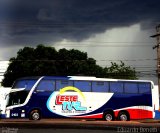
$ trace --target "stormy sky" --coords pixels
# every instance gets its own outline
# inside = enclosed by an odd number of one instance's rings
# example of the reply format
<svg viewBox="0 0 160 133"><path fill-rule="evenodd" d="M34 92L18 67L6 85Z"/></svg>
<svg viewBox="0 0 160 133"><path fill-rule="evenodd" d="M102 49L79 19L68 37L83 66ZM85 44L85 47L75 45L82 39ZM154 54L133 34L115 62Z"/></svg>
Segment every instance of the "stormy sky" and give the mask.
<svg viewBox="0 0 160 133"><path fill-rule="evenodd" d="M151 49L156 43L155 39L150 38L151 35L155 34L155 28L160 22L160 0L26 0L0 0L0 60L9 60L11 57L16 56L17 51L25 46L29 46L36 47L37 44L44 44L48 46L53 46L57 49L66 47L68 49L73 48L81 50L88 53L88 56L96 59L98 64L104 66L109 65L111 61L117 61L122 60L127 64L135 67L137 71L142 71L141 78L153 79L156 82L156 50Z"/></svg>

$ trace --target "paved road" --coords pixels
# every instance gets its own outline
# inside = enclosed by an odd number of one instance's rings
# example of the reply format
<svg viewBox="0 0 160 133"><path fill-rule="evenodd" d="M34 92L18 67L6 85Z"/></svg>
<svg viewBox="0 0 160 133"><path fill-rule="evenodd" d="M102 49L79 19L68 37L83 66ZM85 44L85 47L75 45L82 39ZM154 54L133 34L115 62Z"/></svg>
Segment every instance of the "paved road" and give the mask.
<svg viewBox="0 0 160 133"><path fill-rule="evenodd" d="M66 129L60 128L62 129L56 128L41 128L37 129L33 128L34 129L30 128L13 128L3 127L0 131L2 133L159 133L159 129L157 128L150 128L144 127L146 128L138 127L140 128L134 127L129 127L131 128L127 127L128 128L120 127L116 127L118 128L114 130L112 129L95 129L97 130L91 129Z"/></svg>
<svg viewBox="0 0 160 133"><path fill-rule="evenodd" d="M15 132L14 131L10 132L4 132L4 130L2 131L0 131L2 133L117 133L117 131L109 130L105 131L107 130L95 130L81 129L20 129Z"/></svg>
<svg viewBox="0 0 160 133"><path fill-rule="evenodd" d="M160 121L150 121L152 120L146 121L132 121L124 122L116 121L110 122L94 120L90 121L86 120L64 119L45 119L38 121L30 121L27 119L9 119L7 120L0 120L0 133L64 133L85 133L89 132L94 133L115 133L121 133L125 132L130 133L141 133L145 132L144 133L160 132Z"/></svg>

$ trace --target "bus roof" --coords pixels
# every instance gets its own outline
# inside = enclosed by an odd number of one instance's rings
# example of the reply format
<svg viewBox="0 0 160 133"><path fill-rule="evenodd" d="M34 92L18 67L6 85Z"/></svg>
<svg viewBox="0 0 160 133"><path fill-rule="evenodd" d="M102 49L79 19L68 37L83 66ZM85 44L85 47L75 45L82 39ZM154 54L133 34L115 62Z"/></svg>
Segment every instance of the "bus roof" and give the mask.
<svg viewBox="0 0 160 133"><path fill-rule="evenodd" d="M43 77L43 79L50 79L65 80L80 80L85 81L83 80L88 81L122 81L137 82L152 82L152 84L154 83L150 80L134 80L122 79L118 79L104 78L98 78L90 76L40 76L42 77L38 76L32 76L30 77L25 77L17 79L18 80L24 80L33 79L37 79L38 81L38 79Z"/></svg>
<svg viewBox="0 0 160 133"><path fill-rule="evenodd" d="M44 79L57 79L61 80L59 79L64 80L79 80L94 81L123 81L138 82L153 82L150 80L134 80L122 79L118 79L104 78L99 78L87 76L68 76L64 77L52 76L44 76Z"/></svg>

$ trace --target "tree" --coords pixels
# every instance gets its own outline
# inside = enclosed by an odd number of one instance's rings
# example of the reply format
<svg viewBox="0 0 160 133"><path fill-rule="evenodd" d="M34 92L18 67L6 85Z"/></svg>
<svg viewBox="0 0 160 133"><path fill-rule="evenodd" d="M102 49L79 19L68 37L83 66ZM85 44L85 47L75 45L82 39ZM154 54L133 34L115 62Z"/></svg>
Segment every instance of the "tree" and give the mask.
<svg viewBox="0 0 160 133"><path fill-rule="evenodd" d="M108 68L103 68L100 66L96 64L96 60L92 58L88 58L87 54L86 52L82 52L78 50L73 49L69 50L65 49L61 49L58 51L53 47L47 47L43 45L39 45L35 48L27 47L25 47L17 52L17 57L14 57L10 59L10 63L8 68L4 75L4 80L3 78L2 85L6 87L7 87L11 86L16 79L21 77L32 76L46 76L44 75L53 76L65 76L72 75L77 76L75 75L92 76L100 77L119 78L127 78L132 79L136 78L135 71L135 70L129 67L126 67L124 63L120 62L122 63L119 65L115 63L112 63L112 66ZM127 76L125 75L123 74L127 74Z"/></svg>
<svg viewBox="0 0 160 133"><path fill-rule="evenodd" d="M120 64L115 63L111 62L111 66L107 68L108 67L104 68L105 70L105 77L119 79L137 79L136 73L135 69L130 67L131 66L127 66L124 64L125 63L121 61Z"/></svg>

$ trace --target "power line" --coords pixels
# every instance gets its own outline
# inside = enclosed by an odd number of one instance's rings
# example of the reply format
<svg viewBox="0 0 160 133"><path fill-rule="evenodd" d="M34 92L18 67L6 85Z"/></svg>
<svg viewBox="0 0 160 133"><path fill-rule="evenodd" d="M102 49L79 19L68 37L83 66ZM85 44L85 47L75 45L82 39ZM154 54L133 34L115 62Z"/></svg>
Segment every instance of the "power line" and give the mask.
<svg viewBox="0 0 160 133"><path fill-rule="evenodd" d="M131 23L129 22L125 22L127 21L123 22L116 22L118 21L114 22L52 22L54 21L48 22L46 22L42 21L44 22L40 21L42 22L38 21L37 22L33 21L35 22L31 21L22 20L19 20L15 21L0 21L0 24L16 24L21 25L19 24L26 25L99 25L97 26L101 25L100 26L112 25L116 26L114 25L120 26L118 25L123 26L127 25L128 27L128 23ZM159 22L152 22L152 24L159 24ZM130 26L132 26L131 24Z"/></svg>
<svg viewBox="0 0 160 133"><path fill-rule="evenodd" d="M155 59L121 59L117 60L111 59L105 59L95 60L98 61L134 61L132 62L139 61L156 61L158 59L153 58Z"/></svg>
<svg viewBox="0 0 160 133"><path fill-rule="evenodd" d="M138 61L154 61L158 60L154 58L152 59L148 59L150 58L146 59L148 58L144 59L121 59L117 60L111 59L99 59L94 61L100 62L101 61L102 62L111 61L115 62L113 61L118 62L123 61L121 62L125 61L129 61L133 62ZM62 59L46 59L40 60L42 59L33 60L29 59L27 60L14 60L17 61L36 61L34 62L39 61L87 61L87 59L83 60L85 59L80 60L82 59L76 60L72 59L74 60L70 59L69 60L67 59L68 60ZM0 62L6 61L8 60L0 60Z"/></svg>
<svg viewBox="0 0 160 133"><path fill-rule="evenodd" d="M109 25L123 25L121 26L128 24L127 22L91 22L93 23L89 22L46 22L48 23L44 22L36 21L38 22L33 21L35 22L31 21L26 21L18 20L16 21L12 22L14 21L0 21L0 24L11 24L22 25L20 24L25 25L57 25L55 26L60 25L99 25L101 26L106 25L104 26Z"/></svg>
<svg viewBox="0 0 160 133"><path fill-rule="evenodd" d="M97 43L95 44L99 43L103 44L101 43L105 44L109 44L107 43L112 44L116 43L125 44L126 46L126 42L128 45L128 43L133 44L154 44L154 42L142 41L83 41L83 43L78 42L76 41L64 40L64 42L65 44L63 45L70 45L65 43L70 43L74 44L79 43L81 44L86 43L85 45L90 45L94 43ZM62 41L61 45L63 43Z"/></svg>
<svg viewBox="0 0 160 133"><path fill-rule="evenodd" d="M143 46L142 44L138 45L131 45L127 44L123 45L125 44L121 45L116 45L119 44L124 43L122 42L112 42L116 44L106 44L108 45L100 44L95 44L97 45L93 44L86 44L82 43L78 44L57 44L53 46L56 47L92 47L90 48L95 47L151 47L152 49L152 46L150 45L144 44Z"/></svg>

